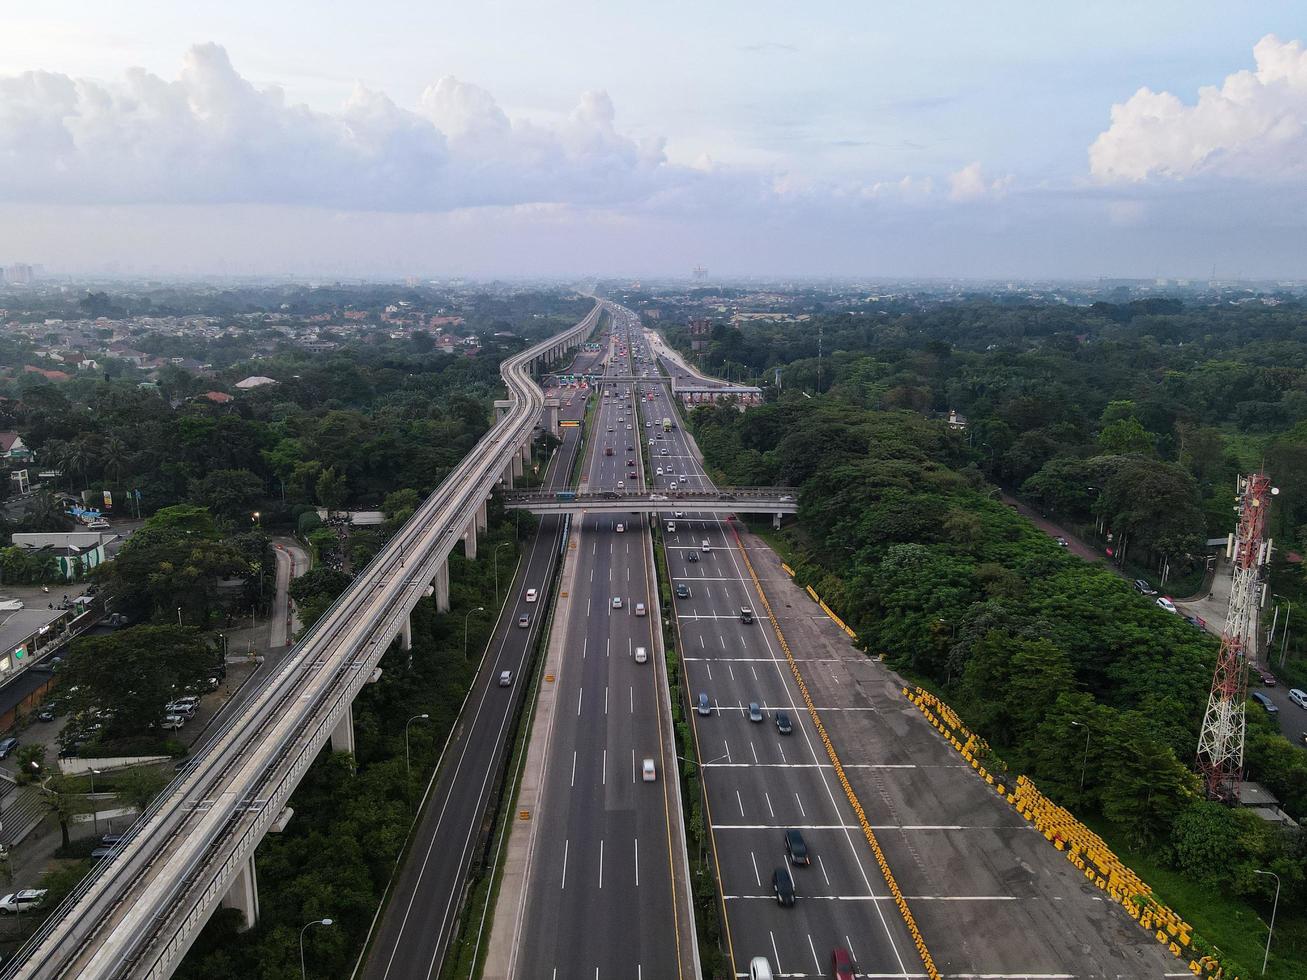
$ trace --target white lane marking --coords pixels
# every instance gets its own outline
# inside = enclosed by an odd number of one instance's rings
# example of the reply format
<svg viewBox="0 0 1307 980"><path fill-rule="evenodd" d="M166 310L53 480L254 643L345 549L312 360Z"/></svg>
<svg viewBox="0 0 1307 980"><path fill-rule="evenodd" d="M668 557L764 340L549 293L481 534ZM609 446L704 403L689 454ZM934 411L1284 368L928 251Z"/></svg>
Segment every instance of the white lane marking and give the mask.
<svg viewBox="0 0 1307 980"><path fill-rule="evenodd" d="M561 890L565 890L569 847L569 841L565 839L563 862L562 875Z"/></svg>
<svg viewBox="0 0 1307 980"><path fill-rule="evenodd" d="M601 774L602 772L601 781L601 785L606 785L606 748L602 752Z"/></svg>
<svg viewBox="0 0 1307 980"><path fill-rule="evenodd" d="M806 811L805 811L800 797L797 791L795 793L796 800L802 815L806 818Z"/></svg>
<svg viewBox="0 0 1307 980"><path fill-rule="evenodd" d="M780 753L782 761L782 764L788 765L785 759L785 756L783 747L778 741L778 749Z"/></svg>
<svg viewBox="0 0 1307 980"><path fill-rule="evenodd" d="M635 874L635 885L639 887L639 864L638 841L638 836L634 840L634 852Z"/></svg>
<svg viewBox="0 0 1307 980"><path fill-rule="evenodd" d="M705 644L704 638L701 634L699 637L701 648L704 648Z"/></svg>
<svg viewBox="0 0 1307 980"><path fill-rule="evenodd" d="M729 661L727 662L728 670L730 674L731 680L733 683L735 680L733 672L733 668Z"/></svg>
<svg viewBox="0 0 1307 980"><path fill-rule="evenodd" d="M809 933L807 937L810 949L818 975L822 972L822 965L820 960L817 955L811 934Z"/></svg>
<svg viewBox="0 0 1307 980"><path fill-rule="evenodd" d="M610 654L611 638L607 638L605 645L605 655L607 658Z"/></svg>
<svg viewBox="0 0 1307 980"><path fill-rule="evenodd" d="M769 929L769 935L773 951L776 967L775 971L777 975L784 975L780 964L779 955L775 941L774 934Z"/></svg>
<svg viewBox="0 0 1307 980"><path fill-rule="evenodd" d="M830 881L824 865L821 855L818 856L819 862L819 866L822 872L824 880L825 880L827 887L830 887Z"/></svg>
<svg viewBox="0 0 1307 980"><path fill-rule="evenodd" d="M578 697L577 714L579 718L581 711L581 707L583 688L578 688Z"/></svg>
<svg viewBox="0 0 1307 980"><path fill-rule="evenodd" d="M771 802L769 794L765 790L764 794L767 804L770 816L774 819L775 817L774 810ZM575 758L575 752L574 755Z"/></svg>
<svg viewBox="0 0 1307 980"><path fill-rule="evenodd" d="M756 668L751 662L750 669L753 675L755 681L759 681L757 673Z"/></svg>
<svg viewBox="0 0 1307 980"><path fill-rule="evenodd" d="M605 689L604 706L604 714L607 715L608 713L609 695L609 689L606 685Z"/></svg>
<svg viewBox="0 0 1307 980"><path fill-rule="evenodd" d="M583 638L583 659L587 658L586 657L588 646L588 638Z"/></svg>
<svg viewBox="0 0 1307 980"><path fill-rule="evenodd" d="M630 713L634 714L633 697L633 685L629 687L630 705Z"/></svg>
<svg viewBox="0 0 1307 980"><path fill-rule="evenodd" d="M573 788L575 784L575 777L577 757L577 753L574 749L572 763L570 784Z"/></svg>
<svg viewBox="0 0 1307 980"><path fill-rule="evenodd" d="M761 880L754 852L751 849L750 855L755 875L755 879L758 887L761 887Z"/></svg>
<svg viewBox="0 0 1307 980"><path fill-rule="evenodd" d="M744 810L742 802L742 798L739 790L737 788L736 793L737 799L737 803L739 807L741 818L745 817L744 816Z"/></svg>
<svg viewBox="0 0 1307 980"><path fill-rule="evenodd" d="M587 597L587 617L591 616L591 599Z"/></svg>
<svg viewBox="0 0 1307 980"><path fill-rule="evenodd" d="M711 663L706 662L708 678L711 682L712 678Z"/></svg>
<svg viewBox="0 0 1307 980"><path fill-rule="evenodd" d="M847 934L844 937L846 951L848 951L851 959L856 963L857 958L852 944Z"/></svg>
<svg viewBox="0 0 1307 980"><path fill-rule="evenodd" d="M725 754L729 763L731 756L729 746L725 739L723 741ZM720 711L720 708L717 709Z"/></svg>
<svg viewBox="0 0 1307 980"><path fill-rule="evenodd" d="M751 751L753 755L755 765L759 764L758 758L754 744L750 738L750 745Z"/></svg>
<svg viewBox="0 0 1307 980"><path fill-rule="evenodd" d="M722 649L725 650L725 640L723 635L719 635L719 639L720 643Z"/></svg>

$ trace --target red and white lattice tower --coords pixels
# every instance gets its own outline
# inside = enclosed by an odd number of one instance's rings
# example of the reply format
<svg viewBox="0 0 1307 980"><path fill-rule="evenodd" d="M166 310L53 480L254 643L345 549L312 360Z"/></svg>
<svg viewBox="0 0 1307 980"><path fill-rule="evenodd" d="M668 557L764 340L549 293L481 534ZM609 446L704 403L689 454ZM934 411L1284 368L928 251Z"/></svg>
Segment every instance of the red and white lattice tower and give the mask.
<svg viewBox="0 0 1307 980"><path fill-rule="evenodd" d="M1245 737L1245 708L1249 659L1256 656L1258 609L1263 588L1263 576L1270 558L1271 546L1265 535L1267 516L1272 495L1277 492L1264 474L1257 473L1240 480L1239 519L1230 554L1233 570L1227 615L1211 689L1198 745L1198 763L1209 798L1234 802L1238 796L1242 774Z"/></svg>

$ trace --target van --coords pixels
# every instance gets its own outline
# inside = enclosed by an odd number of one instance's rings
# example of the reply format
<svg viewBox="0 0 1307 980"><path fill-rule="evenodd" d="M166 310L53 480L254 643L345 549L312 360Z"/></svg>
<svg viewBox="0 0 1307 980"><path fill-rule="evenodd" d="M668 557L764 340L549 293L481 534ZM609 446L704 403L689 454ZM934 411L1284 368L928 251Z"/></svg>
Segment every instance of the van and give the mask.
<svg viewBox="0 0 1307 980"><path fill-rule="evenodd" d="M750 961L749 974L749 980L774 980L774 976L768 960L764 957L755 957Z"/></svg>
<svg viewBox="0 0 1307 980"><path fill-rule="evenodd" d="M648 658L647 649L641 645L634 648L634 659L636 663L642 664L647 662Z"/></svg>
<svg viewBox="0 0 1307 980"><path fill-rule="evenodd" d="M1307 693L1300 689L1294 688L1288 692L1290 700L1294 703L1303 708L1307 708Z"/></svg>

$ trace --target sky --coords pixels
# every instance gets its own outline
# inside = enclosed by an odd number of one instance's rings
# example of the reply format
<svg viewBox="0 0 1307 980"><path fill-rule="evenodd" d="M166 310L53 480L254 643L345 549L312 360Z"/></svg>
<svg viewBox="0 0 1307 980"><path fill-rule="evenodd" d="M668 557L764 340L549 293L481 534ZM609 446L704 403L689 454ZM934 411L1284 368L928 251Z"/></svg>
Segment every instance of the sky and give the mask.
<svg viewBox="0 0 1307 980"><path fill-rule="evenodd" d="M686 275L698 264L716 275L989 278L1190 277L1307 279L1307 4L1284 2L1014 3L665 0L306 3L230 0L219 5L69 0L57 5L7 5L0 37L0 263L33 262L62 273L561 277Z"/></svg>

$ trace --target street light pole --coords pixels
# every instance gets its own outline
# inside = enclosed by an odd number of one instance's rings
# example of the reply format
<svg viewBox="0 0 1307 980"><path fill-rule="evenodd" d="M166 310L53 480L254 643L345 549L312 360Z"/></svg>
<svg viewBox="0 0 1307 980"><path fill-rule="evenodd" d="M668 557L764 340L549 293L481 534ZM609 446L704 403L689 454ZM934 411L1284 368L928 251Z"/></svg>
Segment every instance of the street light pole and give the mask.
<svg viewBox="0 0 1307 980"><path fill-rule="evenodd" d="M1278 898L1280 891L1280 880L1277 874L1268 871L1258 870L1254 870L1254 874L1271 876L1276 880L1276 889L1272 912L1265 949L1261 974L1265 975L1273 933L1276 914L1278 907Z"/></svg>
<svg viewBox="0 0 1307 980"><path fill-rule="evenodd" d="M1086 738L1085 747L1082 760L1082 769L1080 779L1080 794L1083 795L1084 782L1085 776L1091 731L1088 726L1076 721L1071 721L1070 724L1075 727L1081 727L1085 729Z"/></svg>
<svg viewBox="0 0 1307 980"><path fill-rule="evenodd" d="M405 748L406 770L406 786L408 780L411 776L409 743L409 727L415 720L429 720L429 713L422 713L409 718L405 727Z"/></svg>
<svg viewBox="0 0 1307 980"><path fill-rule="evenodd" d="M510 542L501 542L494 548L494 569L495 591L496 600L495 601L496 606L498 607L500 599L499 584L497 568L497 560L498 552L500 548L508 546Z"/></svg>
<svg viewBox="0 0 1307 980"><path fill-rule="evenodd" d="M91 801L93 817L93 831L98 838L98 806L93 798ZM100 769L90 768L91 796L95 797L95 776L103 773Z"/></svg>
<svg viewBox="0 0 1307 980"><path fill-rule="evenodd" d="M330 926L334 924L332 918L324 918L319 920L315 920L308 923L301 929L299 937L299 945L301 961L301 974L302 980L307 980L304 949L304 936L306 931L311 927L315 925Z"/></svg>
<svg viewBox="0 0 1307 980"><path fill-rule="evenodd" d="M467 661L468 635L468 630L469 618L472 613L484 611L484 607L476 607L469 610L465 617L465 628L464 651L465 662Z"/></svg>

